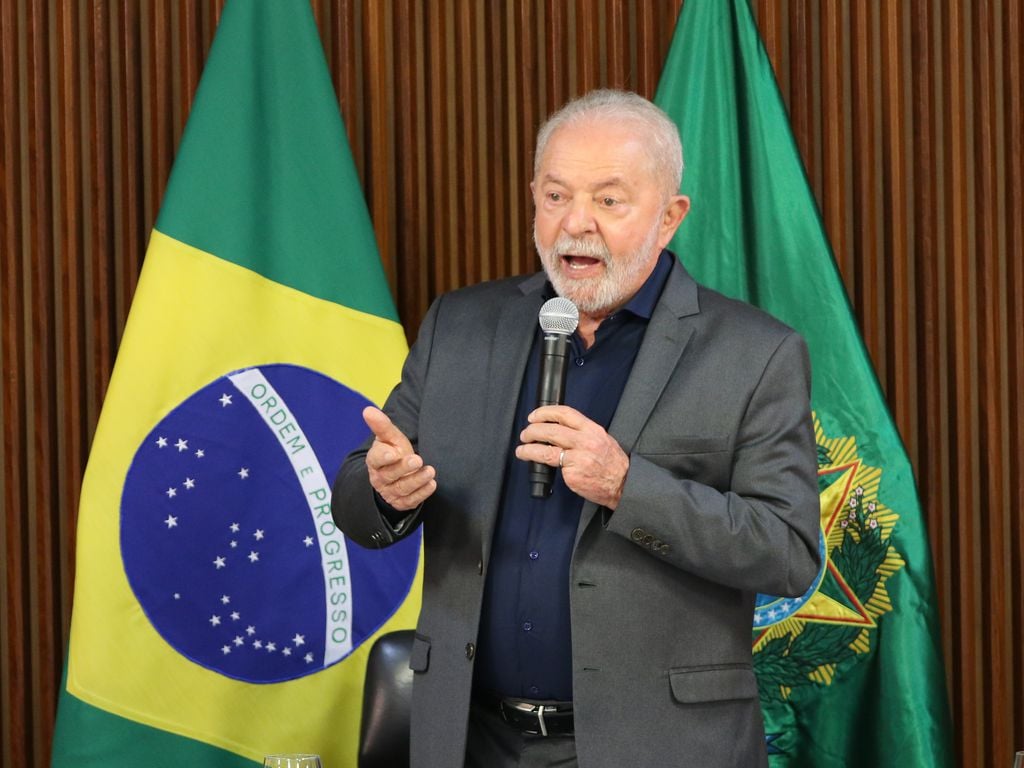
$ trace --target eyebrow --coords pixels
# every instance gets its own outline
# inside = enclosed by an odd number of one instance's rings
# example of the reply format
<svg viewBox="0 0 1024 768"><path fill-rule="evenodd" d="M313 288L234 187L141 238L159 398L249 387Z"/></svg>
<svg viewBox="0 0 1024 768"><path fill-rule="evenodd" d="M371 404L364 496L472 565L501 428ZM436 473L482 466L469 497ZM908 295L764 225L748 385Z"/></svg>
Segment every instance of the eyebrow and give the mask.
<svg viewBox="0 0 1024 768"><path fill-rule="evenodd" d="M599 190L611 187L618 187L627 188L630 186L622 176L613 176L605 179L601 179L590 187L593 190ZM551 182L563 186L569 186L564 180L552 174L547 173L540 182L545 183Z"/></svg>

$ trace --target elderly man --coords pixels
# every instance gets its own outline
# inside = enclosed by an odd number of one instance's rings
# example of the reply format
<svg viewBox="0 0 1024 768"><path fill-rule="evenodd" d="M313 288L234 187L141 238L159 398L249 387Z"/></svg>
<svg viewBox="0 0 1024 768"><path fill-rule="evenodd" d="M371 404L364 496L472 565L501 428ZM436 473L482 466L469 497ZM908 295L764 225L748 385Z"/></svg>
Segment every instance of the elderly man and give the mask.
<svg viewBox="0 0 1024 768"><path fill-rule="evenodd" d="M702 766L754 766L767 764L757 688L751 661L751 625L756 592L800 596L818 572L818 501L806 347L793 331L759 311L697 285L666 246L688 211L689 199L679 194L683 155L675 126L656 106L635 94L598 90L564 106L538 133L534 179L535 241L545 272L471 287L440 297L428 312L396 388L383 408L363 412L374 437L346 460L335 483L333 509L339 528L363 546L384 547L423 525L425 564L423 603L410 663L415 673L411 755L413 766ZM581 320L572 338L565 404L536 408L540 365L539 308L556 293L576 303ZM528 461L560 468L551 495L537 499L530 494Z"/></svg>

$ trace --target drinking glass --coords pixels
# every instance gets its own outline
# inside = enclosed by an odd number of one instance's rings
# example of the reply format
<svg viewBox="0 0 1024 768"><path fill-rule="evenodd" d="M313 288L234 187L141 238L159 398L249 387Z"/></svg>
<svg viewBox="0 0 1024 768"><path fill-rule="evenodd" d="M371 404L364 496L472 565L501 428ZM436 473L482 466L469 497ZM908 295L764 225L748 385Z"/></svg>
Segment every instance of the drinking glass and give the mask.
<svg viewBox="0 0 1024 768"><path fill-rule="evenodd" d="M1015 757L1014 764L1014 768L1024 768L1024 751L1017 751Z"/></svg>
<svg viewBox="0 0 1024 768"><path fill-rule="evenodd" d="M320 759L318 755L310 754L277 754L266 756L263 763L264 768L322 768Z"/></svg>

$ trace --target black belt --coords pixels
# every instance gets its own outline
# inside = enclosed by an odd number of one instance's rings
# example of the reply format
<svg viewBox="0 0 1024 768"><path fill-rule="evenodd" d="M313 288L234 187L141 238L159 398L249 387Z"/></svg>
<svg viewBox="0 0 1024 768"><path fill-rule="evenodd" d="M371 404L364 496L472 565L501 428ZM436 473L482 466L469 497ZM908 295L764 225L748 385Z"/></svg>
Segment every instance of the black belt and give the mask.
<svg viewBox="0 0 1024 768"><path fill-rule="evenodd" d="M544 702L530 701L498 696L487 692L474 692L474 701L490 711L496 711L506 724L522 733L548 736L574 734L574 718L572 702Z"/></svg>

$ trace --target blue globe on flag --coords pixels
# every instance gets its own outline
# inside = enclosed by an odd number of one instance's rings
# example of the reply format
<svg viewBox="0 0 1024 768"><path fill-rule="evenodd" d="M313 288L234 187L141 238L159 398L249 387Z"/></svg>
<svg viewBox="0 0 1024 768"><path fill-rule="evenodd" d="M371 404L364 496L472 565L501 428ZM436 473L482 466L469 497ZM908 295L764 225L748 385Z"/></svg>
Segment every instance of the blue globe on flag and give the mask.
<svg viewBox="0 0 1024 768"><path fill-rule="evenodd" d="M162 419L139 446L128 472L121 501L121 551L128 582L152 626L178 653L225 676L256 683L278 682L312 674L343 659L382 626L408 596L418 565L420 533L384 550L367 550L346 539L334 524L330 513L331 485L342 460L370 434L360 415L369 400L318 372L294 365L276 364L244 369L219 378L196 392Z"/></svg>

